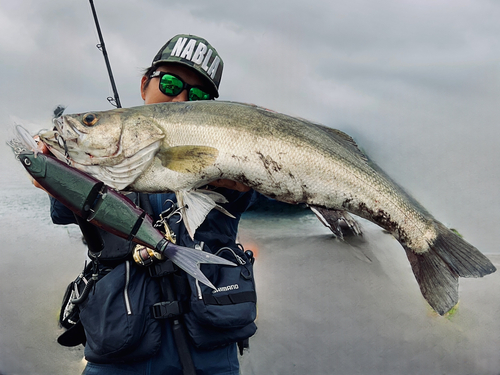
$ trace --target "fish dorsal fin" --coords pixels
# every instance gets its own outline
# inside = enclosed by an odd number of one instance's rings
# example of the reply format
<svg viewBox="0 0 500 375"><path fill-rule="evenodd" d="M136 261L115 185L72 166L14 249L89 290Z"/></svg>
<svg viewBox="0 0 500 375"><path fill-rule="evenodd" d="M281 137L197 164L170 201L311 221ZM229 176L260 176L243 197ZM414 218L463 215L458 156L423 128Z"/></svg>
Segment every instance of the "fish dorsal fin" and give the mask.
<svg viewBox="0 0 500 375"><path fill-rule="evenodd" d="M218 149L208 146L184 145L186 146L179 146L169 147L161 151L158 155L163 166L171 170L182 173L196 173L211 165L213 165L219 153Z"/></svg>
<svg viewBox="0 0 500 375"><path fill-rule="evenodd" d="M368 157L360 150L357 144L353 138L347 134L337 129L332 128L317 124L318 128L319 128L325 132L328 136L340 142L355 154L360 157L365 161L368 161Z"/></svg>

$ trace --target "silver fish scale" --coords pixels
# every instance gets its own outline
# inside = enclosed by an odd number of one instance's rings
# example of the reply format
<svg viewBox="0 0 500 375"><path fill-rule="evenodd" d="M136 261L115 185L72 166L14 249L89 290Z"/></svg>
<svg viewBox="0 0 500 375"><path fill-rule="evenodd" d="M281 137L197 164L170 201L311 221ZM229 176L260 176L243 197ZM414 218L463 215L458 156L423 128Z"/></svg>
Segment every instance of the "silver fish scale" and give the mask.
<svg viewBox="0 0 500 375"><path fill-rule="evenodd" d="M348 211L374 222L391 232L406 246L416 252L424 252L436 236L431 217L419 209L400 188L371 167L367 160L349 136L337 130L253 106L236 103L211 101L207 102L167 103L96 113L98 121L91 126L83 126L84 115L67 115L57 121L59 127L70 135L65 139L74 166L95 176L111 186L145 192L181 191L196 188L218 179L228 179L238 181L270 197L289 203L303 203ZM192 164L193 168L184 170L164 167L160 157L154 157L154 151L134 159L145 147L152 147L157 140L161 140L160 153L178 146L208 147L216 151L216 159L209 162L200 159ZM55 154L60 145L53 138L53 131L40 135ZM82 134L80 141L75 135Z"/></svg>
<svg viewBox="0 0 500 375"><path fill-rule="evenodd" d="M406 195L401 190L370 167L367 161L348 136L334 130L302 120L267 111L258 107L224 103L223 105L196 103L196 105L180 103L178 112L165 107L165 112L158 124L165 133L162 148L184 145L211 146L220 152L215 163L197 174L188 175L165 169L157 160L133 185L134 189L151 191L169 189L175 191L191 188L196 181L199 186L216 179L225 178L241 182L272 198L291 203L304 203L338 209L344 209L378 224L388 230L415 252L427 251L428 244L435 236L432 220L427 218L410 203Z"/></svg>

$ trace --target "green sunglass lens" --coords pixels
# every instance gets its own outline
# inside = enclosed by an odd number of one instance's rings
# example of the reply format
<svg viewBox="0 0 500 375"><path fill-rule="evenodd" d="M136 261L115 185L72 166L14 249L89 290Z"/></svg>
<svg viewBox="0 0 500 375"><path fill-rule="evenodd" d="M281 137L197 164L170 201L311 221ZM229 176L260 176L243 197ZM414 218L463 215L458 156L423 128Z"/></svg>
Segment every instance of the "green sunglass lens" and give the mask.
<svg viewBox="0 0 500 375"><path fill-rule="evenodd" d="M178 95L182 90L184 85L182 81L176 77L168 74L167 74L162 77L160 81L160 85L161 91L167 95L174 96Z"/></svg>
<svg viewBox="0 0 500 375"><path fill-rule="evenodd" d="M204 100L208 100L210 99L210 95L199 88L194 87L190 89L189 94L189 100L192 101Z"/></svg>

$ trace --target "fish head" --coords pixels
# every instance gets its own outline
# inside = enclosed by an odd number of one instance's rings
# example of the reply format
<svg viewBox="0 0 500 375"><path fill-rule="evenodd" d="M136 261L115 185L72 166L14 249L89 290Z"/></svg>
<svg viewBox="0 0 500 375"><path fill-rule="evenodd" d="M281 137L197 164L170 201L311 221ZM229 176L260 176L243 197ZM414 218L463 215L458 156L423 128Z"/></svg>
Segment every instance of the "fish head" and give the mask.
<svg viewBox="0 0 500 375"><path fill-rule="evenodd" d="M149 165L159 148L164 135L161 129L157 124L153 117L148 115L145 107L129 108L79 114L63 115L53 119L54 130L39 133L40 138L58 159L66 161L71 165L92 175L109 185L119 189L123 188L135 180Z"/></svg>
<svg viewBox="0 0 500 375"><path fill-rule="evenodd" d="M115 110L66 115L58 117L53 120L54 130L39 134L40 138L54 154L63 154L72 161L85 165L112 165L120 162L124 159L130 157L150 145L163 138L164 135L159 127L155 125L153 120L141 114L139 110L129 109L117 109Z"/></svg>

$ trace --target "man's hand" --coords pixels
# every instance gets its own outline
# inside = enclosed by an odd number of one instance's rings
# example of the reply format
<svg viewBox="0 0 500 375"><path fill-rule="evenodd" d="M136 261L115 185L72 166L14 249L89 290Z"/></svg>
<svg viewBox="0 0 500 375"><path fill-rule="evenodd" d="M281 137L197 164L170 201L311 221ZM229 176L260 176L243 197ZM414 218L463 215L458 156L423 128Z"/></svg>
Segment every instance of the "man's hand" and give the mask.
<svg viewBox="0 0 500 375"><path fill-rule="evenodd" d="M46 145L42 142L40 141L38 136L35 136L34 138L38 145L39 151L44 154L50 154L50 152ZM46 191L36 180L32 178L32 182L34 186L47 192L47 194L52 195Z"/></svg>

